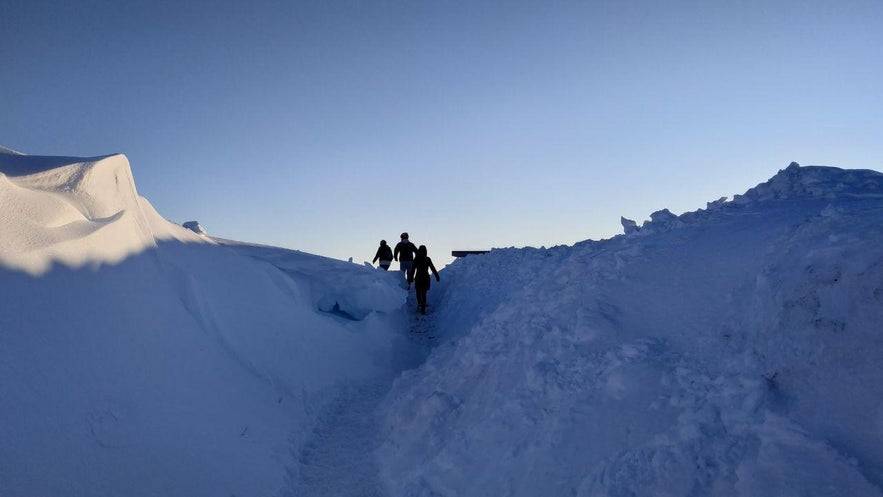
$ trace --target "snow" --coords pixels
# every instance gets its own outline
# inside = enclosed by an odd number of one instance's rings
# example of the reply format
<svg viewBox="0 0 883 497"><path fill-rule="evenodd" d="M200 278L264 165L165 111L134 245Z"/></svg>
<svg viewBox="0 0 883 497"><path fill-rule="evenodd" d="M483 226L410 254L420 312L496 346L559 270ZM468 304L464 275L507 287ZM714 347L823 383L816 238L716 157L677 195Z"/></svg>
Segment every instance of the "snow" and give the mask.
<svg viewBox="0 0 883 497"><path fill-rule="evenodd" d="M252 256L257 247L220 244L161 218L145 200L138 197L126 158L120 155L89 159L50 158L0 154L0 231L0 433L0 495L273 495L285 488L300 448L325 405L337 398L341 385L369 381L386 384L404 361L409 361L406 338L391 331L404 327L401 307L406 295L395 280L362 266L275 248L269 261ZM322 306L339 300L340 315Z"/></svg>
<svg viewBox="0 0 883 497"><path fill-rule="evenodd" d="M663 209L639 229L623 219L626 236L546 250L507 249L457 261L443 272L443 300L436 312L441 340L420 369L401 375L383 406L387 440L379 453L392 495L880 495L883 478L883 229L883 174L793 165L729 204L718 200L711 209L676 216Z"/></svg>
<svg viewBox="0 0 883 497"><path fill-rule="evenodd" d="M192 231L200 235L207 235L207 231L196 221L187 221L182 224L183 227Z"/></svg>
<svg viewBox="0 0 883 497"><path fill-rule="evenodd" d="M639 229L636 222L634 220L628 219L624 217L621 217L621 224L623 228L625 234L635 233Z"/></svg>
<svg viewBox="0 0 883 497"><path fill-rule="evenodd" d="M428 316L415 315L413 298L401 286L401 274L300 252L200 235L164 219L139 193L124 155L83 158L26 156L0 147L0 477L0 495L281 495L469 496L473 495L676 496L883 495L883 175L873 171L792 165L746 193L709 202L706 209L678 215L661 208L642 224L622 218L625 235L552 248L509 248L460 259L445 268L429 294Z"/></svg>

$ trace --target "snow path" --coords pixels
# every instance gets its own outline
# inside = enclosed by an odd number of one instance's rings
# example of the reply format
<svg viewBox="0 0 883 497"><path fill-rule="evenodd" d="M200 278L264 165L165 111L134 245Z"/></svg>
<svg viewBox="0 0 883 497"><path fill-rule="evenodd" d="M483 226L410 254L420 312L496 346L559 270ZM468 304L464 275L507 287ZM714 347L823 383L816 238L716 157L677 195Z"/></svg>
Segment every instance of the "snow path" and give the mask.
<svg viewBox="0 0 883 497"><path fill-rule="evenodd" d="M375 412L378 405L385 396L390 386L390 382L375 382L343 387L326 412L319 416L320 422L314 428L299 452L296 460L297 468L291 478L292 491L282 495L303 496L352 496L377 497L386 495L378 474L378 468L374 456L374 451L382 441L377 425Z"/></svg>
<svg viewBox="0 0 883 497"><path fill-rule="evenodd" d="M289 278L295 286L306 285L309 289L305 294L322 296L315 303L318 312L330 319L353 323L371 317L363 313L363 309L373 309L376 326L385 326L394 334L406 339L395 342L391 361L376 364L375 372L361 379L340 382L327 388L306 405L311 422L302 433L293 434L290 444L284 487L277 493L283 497L308 496L337 496L382 497L390 494L384 485L376 458L377 449L385 442L388 434L379 422L379 408L386 398L395 381L403 372L420 367L424 363L435 340L431 315L423 316L416 313L416 299L413 290L394 307L373 307L375 302L368 298L380 289L395 292L395 282L385 279L393 274L365 272L360 280L354 280L352 264L330 259L320 260L317 268L314 257L296 251L215 239L238 253L267 263L279 270L283 278ZM351 299L354 293L360 294L363 298ZM333 303L335 310L328 310Z"/></svg>
<svg viewBox="0 0 883 497"><path fill-rule="evenodd" d="M409 337L412 347L386 378L355 384L341 386L334 400L317 416L318 422L296 452L295 467L289 470L288 489L281 492L284 497L306 496L315 497L329 496L342 497L385 497L388 493L379 475L379 467L376 460L376 451L384 441L384 435L379 423L377 409L386 397L396 377L403 371L417 367L424 361L434 340L433 332L435 328L430 315L424 316L414 313L410 321ZM413 313L417 304L412 293L408 298L407 311Z"/></svg>

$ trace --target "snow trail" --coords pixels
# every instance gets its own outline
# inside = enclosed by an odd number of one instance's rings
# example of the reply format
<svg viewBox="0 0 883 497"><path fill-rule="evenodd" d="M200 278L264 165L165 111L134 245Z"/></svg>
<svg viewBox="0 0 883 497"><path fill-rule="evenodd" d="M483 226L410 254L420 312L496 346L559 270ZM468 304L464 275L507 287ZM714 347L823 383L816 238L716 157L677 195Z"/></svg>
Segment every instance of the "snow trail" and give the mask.
<svg viewBox="0 0 883 497"><path fill-rule="evenodd" d="M319 421L297 454L296 467L290 479L291 491L283 492L283 496L341 496L380 497L387 494L378 476L378 467L373 453L382 441L376 420L376 409L390 387L390 381L376 381L357 385L344 386L340 389L339 394L323 414L318 417Z"/></svg>
<svg viewBox="0 0 883 497"><path fill-rule="evenodd" d="M286 489L280 494L285 497L309 496L314 497L330 496L341 497L384 497L390 494L380 477L376 451L383 443L385 436L380 424L378 408L385 399L395 380L402 372L419 367L425 360L435 337L431 314L421 315L415 312L416 304L412 291L408 298L406 309L410 316L407 329L401 331L407 333L411 346L392 367L388 376L356 384L341 385L335 392L335 398L316 416L317 422L307 437L294 451L296 455L294 467L289 469Z"/></svg>
<svg viewBox="0 0 883 497"><path fill-rule="evenodd" d="M434 310L432 305L427 304L427 314L423 315L416 311L416 299L409 295L408 304L408 312L412 313L410 329L410 338L413 343L425 349L422 351L424 356L428 354L430 348L435 345L437 336L437 331L434 318Z"/></svg>

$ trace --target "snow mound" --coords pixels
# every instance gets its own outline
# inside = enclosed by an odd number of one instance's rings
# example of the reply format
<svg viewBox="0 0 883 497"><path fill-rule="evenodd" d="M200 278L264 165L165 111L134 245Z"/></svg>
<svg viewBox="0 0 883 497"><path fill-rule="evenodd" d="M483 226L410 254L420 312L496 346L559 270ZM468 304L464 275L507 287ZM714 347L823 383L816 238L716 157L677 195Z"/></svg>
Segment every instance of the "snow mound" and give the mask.
<svg viewBox="0 0 883 497"><path fill-rule="evenodd" d="M31 156L4 152L0 157L0 220L5 227L0 241L0 265L37 274L44 273L56 262L72 267L80 267L87 264L116 263L133 254L155 247L157 240L172 239L195 241L200 240L158 216L146 200L138 197L128 160L121 154L90 158Z"/></svg>
<svg viewBox="0 0 883 497"><path fill-rule="evenodd" d="M403 289L359 266L277 248L222 245L165 220L136 191L127 159L121 155L87 158L43 157L2 153L0 161L0 343L0 495L133 496L170 495L285 495L293 485L309 451L309 439L327 405L334 403L342 384L388 384L403 358L404 337L392 331L405 328ZM338 312L322 312L329 298L339 301Z"/></svg>
<svg viewBox="0 0 883 497"><path fill-rule="evenodd" d="M870 170L845 170L833 167L817 166L802 167L793 161L786 169L780 171L768 181L748 190L745 194L733 196L733 202L727 202L728 196L708 203L706 209L677 216L666 209L652 213L649 220L644 222L639 228L633 220L621 218L624 233L628 235L645 235L651 232L665 231L679 228L687 224L703 221L715 211L731 209L758 202L788 201L857 198L866 198L870 199L883 197L883 174Z"/></svg>
<svg viewBox="0 0 883 497"><path fill-rule="evenodd" d="M830 167L817 166L801 167L793 161L786 169L782 170L768 181L749 190L744 195L733 198L737 203L778 199L814 198L877 197L883 196L883 174L869 170L846 170Z"/></svg>
<svg viewBox="0 0 883 497"><path fill-rule="evenodd" d="M399 377L383 408L387 441L380 450L381 469L393 495L498 495L525 496L724 495L731 496L826 495L881 496L883 485L883 299L883 199L879 172L792 166L733 202L715 202L708 209L676 216L667 211L656 212L637 236L623 235L607 240L551 249L496 250L449 264L432 298L439 298L434 317L439 342L423 366Z"/></svg>

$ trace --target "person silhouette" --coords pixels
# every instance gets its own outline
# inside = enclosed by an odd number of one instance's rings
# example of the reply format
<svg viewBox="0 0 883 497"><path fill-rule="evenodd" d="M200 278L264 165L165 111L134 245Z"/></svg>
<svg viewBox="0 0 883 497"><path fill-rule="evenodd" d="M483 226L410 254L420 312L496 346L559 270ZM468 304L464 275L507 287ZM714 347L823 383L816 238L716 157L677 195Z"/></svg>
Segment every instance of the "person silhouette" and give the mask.
<svg viewBox="0 0 883 497"><path fill-rule="evenodd" d="M430 288L430 279L429 270L435 277L436 281L440 281L439 275L427 253L427 249L425 245L421 245L418 249L412 265L408 272L408 283L415 283L418 309L421 314L426 314L426 305L427 293Z"/></svg>
<svg viewBox="0 0 883 497"><path fill-rule="evenodd" d="M395 260L400 262L400 269L407 280L407 274L411 267L417 248L413 243L409 241L409 236L407 232L403 232L400 236L401 240L395 247L393 256Z"/></svg>
<svg viewBox="0 0 883 497"><path fill-rule="evenodd" d="M384 270L388 270L390 266L393 259L393 255L392 250L387 244L386 240L381 240L378 248L373 260L372 259L372 264L378 260L380 260L379 267Z"/></svg>

